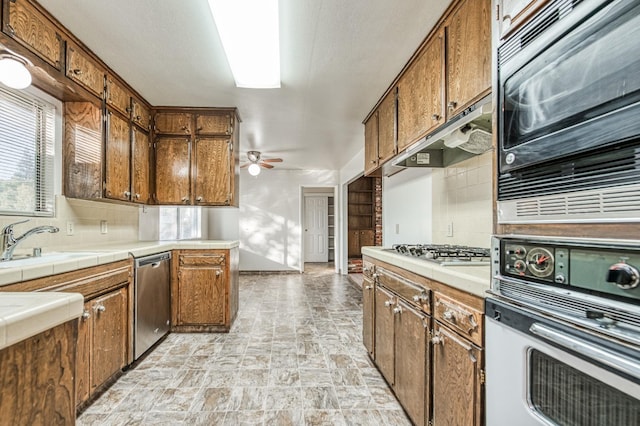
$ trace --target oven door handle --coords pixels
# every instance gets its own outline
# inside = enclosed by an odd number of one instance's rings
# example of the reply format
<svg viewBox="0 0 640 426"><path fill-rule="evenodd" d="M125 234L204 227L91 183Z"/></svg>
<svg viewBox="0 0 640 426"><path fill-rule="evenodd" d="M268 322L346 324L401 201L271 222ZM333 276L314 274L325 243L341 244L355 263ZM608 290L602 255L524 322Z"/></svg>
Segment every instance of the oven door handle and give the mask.
<svg viewBox="0 0 640 426"><path fill-rule="evenodd" d="M584 356L598 361L612 368L640 380L640 365L637 361L622 355L617 354L607 349L573 336L567 334L539 323L533 323L529 329L532 333L549 341L576 352Z"/></svg>

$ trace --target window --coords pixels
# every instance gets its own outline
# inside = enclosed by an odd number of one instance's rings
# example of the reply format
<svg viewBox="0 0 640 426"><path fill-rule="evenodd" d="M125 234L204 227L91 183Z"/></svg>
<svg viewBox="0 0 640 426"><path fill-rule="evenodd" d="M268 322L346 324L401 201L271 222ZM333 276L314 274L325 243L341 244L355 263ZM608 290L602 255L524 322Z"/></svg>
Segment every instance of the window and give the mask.
<svg viewBox="0 0 640 426"><path fill-rule="evenodd" d="M54 212L55 106L23 91L14 91L0 86L0 214L38 216L53 216Z"/></svg>
<svg viewBox="0 0 640 426"><path fill-rule="evenodd" d="M159 240L172 240L197 239L201 237L201 207L161 207L159 210Z"/></svg>

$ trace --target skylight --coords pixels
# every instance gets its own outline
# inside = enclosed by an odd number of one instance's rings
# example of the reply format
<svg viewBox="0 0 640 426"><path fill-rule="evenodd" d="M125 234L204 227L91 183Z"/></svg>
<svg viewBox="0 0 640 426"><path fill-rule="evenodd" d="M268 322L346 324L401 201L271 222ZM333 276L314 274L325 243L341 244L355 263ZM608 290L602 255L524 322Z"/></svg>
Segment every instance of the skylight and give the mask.
<svg viewBox="0 0 640 426"><path fill-rule="evenodd" d="M209 5L213 16L237 87L248 88L280 88L279 22L278 9L278 0L208 0Z"/></svg>

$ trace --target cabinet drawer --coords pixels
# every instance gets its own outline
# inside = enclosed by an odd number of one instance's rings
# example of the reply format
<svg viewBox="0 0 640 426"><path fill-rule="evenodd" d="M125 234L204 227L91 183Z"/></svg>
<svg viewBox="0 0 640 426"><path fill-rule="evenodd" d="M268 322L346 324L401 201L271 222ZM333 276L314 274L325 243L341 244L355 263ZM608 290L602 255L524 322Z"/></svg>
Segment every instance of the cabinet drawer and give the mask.
<svg viewBox="0 0 640 426"><path fill-rule="evenodd" d="M132 116L131 118L133 122L140 127L145 130L150 130L150 121L151 115L149 109L145 106L139 101L134 98L132 100Z"/></svg>
<svg viewBox="0 0 640 426"><path fill-rule="evenodd" d="M403 298L409 303L417 307L427 313L431 313L430 304L431 298L430 291L417 283L412 282L401 276L395 273L378 266L376 269L375 275L377 278L377 283L391 290Z"/></svg>
<svg viewBox="0 0 640 426"><path fill-rule="evenodd" d="M445 324L480 346L482 346L482 328L483 314L476 310L446 296L436 292L434 296L434 318Z"/></svg>
<svg viewBox="0 0 640 426"><path fill-rule="evenodd" d="M211 266L220 266L225 265L226 256L221 254L213 254L209 255L179 255L179 266L202 266L206 267Z"/></svg>
<svg viewBox="0 0 640 426"><path fill-rule="evenodd" d="M196 115L196 132L199 134L209 134L230 135L233 131L231 115L226 113L220 113L222 114L208 115Z"/></svg>
<svg viewBox="0 0 640 426"><path fill-rule="evenodd" d="M103 97L105 82L105 73L103 69L83 52L75 46L67 45L67 63L66 76L80 84L92 93L101 98Z"/></svg>
<svg viewBox="0 0 640 426"><path fill-rule="evenodd" d="M168 113L162 112L156 114L154 118L154 124L156 133L166 134L191 135L192 119L192 115L187 113Z"/></svg>
<svg viewBox="0 0 640 426"><path fill-rule="evenodd" d="M58 70L62 70L61 61L64 47L63 41L54 24L50 21L26 0L16 0L12 1L6 1L3 21L3 32L14 39L27 47L45 61L50 64Z"/></svg>
<svg viewBox="0 0 640 426"><path fill-rule="evenodd" d="M112 76L107 76L106 93L106 103L125 116L129 118L131 109L130 105L131 99L130 93Z"/></svg>
<svg viewBox="0 0 640 426"><path fill-rule="evenodd" d="M374 278L375 269L375 265L372 263L365 260L363 262L363 275L370 280L373 280Z"/></svg>

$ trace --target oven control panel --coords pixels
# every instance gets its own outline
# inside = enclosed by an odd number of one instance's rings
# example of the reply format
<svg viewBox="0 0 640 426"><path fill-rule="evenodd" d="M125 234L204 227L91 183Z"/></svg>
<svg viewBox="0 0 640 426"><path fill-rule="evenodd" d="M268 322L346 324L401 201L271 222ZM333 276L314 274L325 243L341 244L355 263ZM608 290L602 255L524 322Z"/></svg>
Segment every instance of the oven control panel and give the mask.
<svg viewBox="0 0 640 426"><path fill-rule="evenodd" d="M516 277L522 280L584 290L602 295L618 296L629 301L640 302L640 244L619 246L612 244L570 241L566 242L555 242L505 238L496 246L500 275Z"/></svg>

